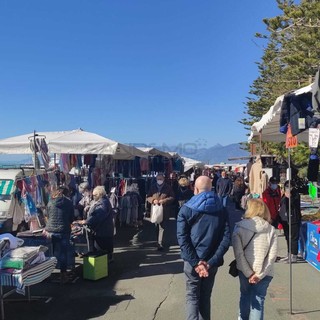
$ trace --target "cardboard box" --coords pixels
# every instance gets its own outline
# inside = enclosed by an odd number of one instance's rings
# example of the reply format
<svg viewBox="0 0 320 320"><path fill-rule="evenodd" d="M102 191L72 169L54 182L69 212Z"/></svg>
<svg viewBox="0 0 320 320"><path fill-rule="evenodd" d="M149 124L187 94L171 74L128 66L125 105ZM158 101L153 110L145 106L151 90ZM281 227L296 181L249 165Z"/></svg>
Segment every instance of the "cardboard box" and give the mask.
<svg viewBox="0 0 320 320"><path fill-rule="evenodd" d="M107 253L102 255L93 255L85 256L83 259L83 277L84 279L93 280L97 280L108 276L108 257Z"/></svg>

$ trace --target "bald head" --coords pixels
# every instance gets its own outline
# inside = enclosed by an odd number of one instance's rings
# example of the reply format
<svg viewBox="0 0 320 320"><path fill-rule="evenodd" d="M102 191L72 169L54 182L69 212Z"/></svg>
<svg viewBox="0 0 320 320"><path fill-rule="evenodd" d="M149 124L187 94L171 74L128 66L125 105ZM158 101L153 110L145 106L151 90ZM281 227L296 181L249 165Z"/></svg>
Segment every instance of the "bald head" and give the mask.
<svg viewBox="0 0 320 320"><path fill-rule="evenodd" d="M204 192L211 191L212 186L212 182L210 178L202 175L197 178L195 182L195 194L200 194L198 193Z"/></svg>

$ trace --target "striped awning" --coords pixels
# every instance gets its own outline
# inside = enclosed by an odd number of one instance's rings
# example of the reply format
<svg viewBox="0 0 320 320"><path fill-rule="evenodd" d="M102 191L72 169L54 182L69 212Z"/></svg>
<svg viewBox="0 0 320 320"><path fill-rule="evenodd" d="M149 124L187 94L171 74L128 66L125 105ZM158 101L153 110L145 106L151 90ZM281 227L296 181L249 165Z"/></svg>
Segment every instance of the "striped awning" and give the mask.
<svg viewBox="0 0 320 320"><path fill-rule="evenodd" d="M12 180L7 180L3 179L5 180L0 180L0 195L10 195L12 191L14 183L14 181Z"/></svg>

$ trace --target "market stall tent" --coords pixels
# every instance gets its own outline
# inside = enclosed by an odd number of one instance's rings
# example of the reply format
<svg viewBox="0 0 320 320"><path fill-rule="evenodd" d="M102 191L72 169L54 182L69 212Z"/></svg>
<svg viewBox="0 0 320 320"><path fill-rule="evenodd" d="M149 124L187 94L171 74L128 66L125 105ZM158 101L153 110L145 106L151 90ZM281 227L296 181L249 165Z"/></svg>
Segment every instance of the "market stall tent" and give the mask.
<svg viewBox="0 0 320 320"><path fill-rule="evenodd" d="M186 157L182 157L182 158L184 162L184 172L186 172L191 169L196 167L199 168L204 168L205 164L201 161L193 159Z"/></svg>
<svg viewBox="0 0 320 320"><path fill-rule="evenodd" d="M133 146L126 145L104 137L97 134L85 131L81 129L77 129L75 130L67 131L45 132L39 132L35 133L40 137L44 137L49 149L49 153L70 154L101 154L112 155L114 159L129 160L137 156L140 157L146 157L149 155ZM27 134L0 140L0 154L32 154L33 152L30 147L30 137L32 140L34 133Z"/></svg>
<svg viewBox="0 0 320 320"><path fill-rule="evenodd" d="M133 146L126 145L104 137L94 133L88 132L80 129L68 133L50 140L48 143L49 153L70 154L97 154L112 155L114 159L121 160L129 160L135 157L148 157L147 153L144 152Z"/></svg>
<svg viewBox="0 0 320 320"><path fill-rule="evenodd" d="M34 133L29 133L27 134L21 135L3 139L0 140L0 154L32 154L33 152L30 148L30 139L34 137ZM71 131L66 131L44 132L37 132L36 134L40 136L40 137L44 137L47 143L52 139L54 139L69 133L78 130L73 130Z"/></svg>
<svg viewBox="0 0 320 320"><path fill-rule="evenodd" d="M285 95L280 95L276 100L273 106L271 106L267 113L265 113L259 121L254 123L251 127L251 133L247 142L251 143L254 141L284 142L285 142L286 138L286 134L280 133L279 129L281 106ZM292 92L296 95L298 95L312 91L312 84ZM308 142L308 129L298 134L298 141Z"/></svg>
<svg viewBox="0 0 320 320"><path fill-rule="evenodd" d="M146 153L151 156L161 156L165 157L169 159L173 157L172 156L169 152L162 151L153 147L138 147L138 149Z"/></svg>

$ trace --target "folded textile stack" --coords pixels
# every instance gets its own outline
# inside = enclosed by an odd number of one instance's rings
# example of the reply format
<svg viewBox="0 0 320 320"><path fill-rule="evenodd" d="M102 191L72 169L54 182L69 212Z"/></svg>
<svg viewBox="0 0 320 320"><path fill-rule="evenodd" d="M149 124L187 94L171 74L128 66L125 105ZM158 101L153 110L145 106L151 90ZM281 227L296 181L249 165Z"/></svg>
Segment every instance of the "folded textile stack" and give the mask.
<svg viewBox="0 0 320 320"><path fill-rule="evenodd" d="M27 247L21 247L8 251L0 260L0 269L8 268L21 269L26 268L31 265L45 261L45 257L44 253L49 249L47 247L40 245L42 246L32 247L33 246Z"/></svg>

